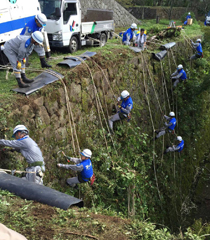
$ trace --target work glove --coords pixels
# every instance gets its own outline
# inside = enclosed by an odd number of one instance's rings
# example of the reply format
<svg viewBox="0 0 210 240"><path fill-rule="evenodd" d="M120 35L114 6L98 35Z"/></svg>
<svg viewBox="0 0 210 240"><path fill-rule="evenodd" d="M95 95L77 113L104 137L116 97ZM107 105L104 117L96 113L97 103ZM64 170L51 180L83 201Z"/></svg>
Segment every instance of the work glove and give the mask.
<svg viewBox="0 0 210 240"><path fill-rule="evenodd" d="M118 97L117 100L119 103L121 101L121 97Z"/></svg>
<svg viewBox="0 0 210 240"><path fill-rule="evenodd" d="M16 67L17 69L21 69L21 62L17 61L17 66Z"/></svg>
<svg viewBox="0 0 210 240"><path fill-rule="evenodd" d="M26 64L26 60L27 59L23 58L23 64Z"/></svg>
<svg viewBox="0 0 210 240"><path fill-rule="evenodd" d="M118 105L118 108L121 109L122 108L121 105Z"/></svg>

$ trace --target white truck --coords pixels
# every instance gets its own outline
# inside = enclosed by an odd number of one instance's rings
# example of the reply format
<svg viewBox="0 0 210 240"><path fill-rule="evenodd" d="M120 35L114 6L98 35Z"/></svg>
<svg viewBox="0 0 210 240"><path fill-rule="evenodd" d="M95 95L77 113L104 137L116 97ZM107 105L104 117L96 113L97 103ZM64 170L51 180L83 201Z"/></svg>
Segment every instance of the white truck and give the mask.
<svg viewBox="0 0 210 240"><path fill-rule="evenodd" d="M110 33L114 30L114 21L112 20L102 21L82 22L81 9L80 0L39 0L41 8L42 13L44 13L48 20L45 29L47 31L48 35L49 42L51 47L68 47L69 52L73 53L85 45L93 44L97 42L102 46L106 43L107 39L110 37Z"/></svg>
<svg viewBox="0 0 210 240"><path fill-rule="evenodd" d="M21 33L22 30L25 25L38 14L42 12L41 11L40 5L38 0L0 0L1 1L0 8L0 44L2 44L8 40L14 38ZM46 54L47 57L51 56L50 55L50 51L49 42L47 36L47 32L43 29L42 28L42 33L44 37L44 47ZM2 59L2 54L1 57Z"/></svg>
<svg viewBox="0 0 210 240"><path fill-rule="evenodd" d="M12 38L14 38L18 35L19 35L22 29L28 21L29 22L36 15L41 12L40 5L38 0L0 0L1 1L0 6L0 43L3 43Z"/></svg>

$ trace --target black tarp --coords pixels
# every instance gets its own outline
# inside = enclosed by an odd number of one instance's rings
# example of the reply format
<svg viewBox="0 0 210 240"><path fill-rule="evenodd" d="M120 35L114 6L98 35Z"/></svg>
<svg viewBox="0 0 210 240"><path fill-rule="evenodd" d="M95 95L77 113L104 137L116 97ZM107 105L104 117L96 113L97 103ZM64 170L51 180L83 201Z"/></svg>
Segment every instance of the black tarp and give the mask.
<svg viewBox="0 0 210 240"><path fill-rule="evenodd" d="M68 56L63 59L65 60L57 64L58 65L63 66L61 65L66 65L70 67L71 68L75 67L80 64L81 64L81 61L76 57L82 58L80 59L85 60L89 57L93 57L92 56L96 55L96 52L88 52L88 51L80 55L75 57L73 56Z"/></svg>
<svg viewBox="0 0 210 240"><path fill-rule="evenodd" d="M161 61L166 55L167 53L167 50L164 50L160 52L155 54L156 53L152 53L154 59L159 60L157 61Z"/></svg>
<svg viewBox="0 0 210 240"><path fill-rule="evenodd" d="M62 79L64 76L57 72L50 70L47 71L49 72L42 72L41 74L34 78L34 82L30 84L30 86L26 88L17 88L12 90L19 93L22 93L26 95L28 95L34 92L39 89L40 89L46 85L47 85L58 80L59 78L53 75L52 74L58 74ZM50 72L52 73L51 75Z"/></svg>
<svg viewBox="0 0 210 240"><path fill-rule="evenodd" d="M169 49L175 46L177 44L175 42L171 42L160 46L160 49L165 50Z"/></svg>
<svg viewBox="0 0 210 240"><path fill-rule="evenodd" d="M9 191L24 199L37 201L38 202L59 208L66 210L71 206L75 205L73 206L83 207L83 201L81 200L66 194L60 192L45 186L40 185L8 174L1 172L0 173L0 188L4 190L8 190Z"/></svg>
<svg viewBox="0 0 210 240"><path fill-rule="evenodd" d="M136 47L128 47L136 53L138 53L142 51L142 48Z"/></svg>

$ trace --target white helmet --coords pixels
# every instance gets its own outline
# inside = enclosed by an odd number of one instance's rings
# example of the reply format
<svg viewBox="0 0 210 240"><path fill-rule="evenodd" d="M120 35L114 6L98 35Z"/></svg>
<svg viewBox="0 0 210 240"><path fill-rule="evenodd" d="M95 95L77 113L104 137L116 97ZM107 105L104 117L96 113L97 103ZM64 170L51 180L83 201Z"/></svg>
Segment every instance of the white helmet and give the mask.
<svg viewBox="0 0 210 240"><path fill-rule="evenodd" d="M188 12L188 16L189 15L192 13Z"/></svg>
<svg viewBox="0 0 210 240"><path fill-rule="evenodd" d="M137 29L137 24L136 23L132 23L130 28L133 29Z"/></svg>
<svg viewBox="0 0 210 240"><path fill-rule="evenodd" d="M41 14L36 15L36 18L38 21L42 26L42 27L46 26L47 19L45 15L43 13L39 13Z"/></svg>
<svg viewBox="0 0 210 240"><path fill-rule="evenodd" d="M201 42L201 39L197 39L196 42Z"/></svg>
<svg viewBox="0 0 210 240"><path fill-rule="evenodd" d="M124 99L130 95L128 91L127 90L124 90L123 92L122 90L121 97Z"/></svg>
<svg viewBox="0 0 210 240"><path fill-rule="evenodd" d="M182 137L181 136L177 136L177 139L178 141L182 141Z"/></svg>
<svg viewBox="0 0 210 240"><path fill-rule="evenodd" d="M183 69L183 65L181 64L179 64L177 68L180 70L181 69Z"/></svg>
<svg viewBox="0 0 210 240"><path fill-rule="evenodd" d="M175 113L174 112L170 112L169 115L169 116L174 117L175 115Z"/></svg>
<svg viewBox="0 0 210 240"><path fill-rule="evenodd" d="M42 45L43 41L43 35L40 31L36 31L32 33L32 37L35 41L41 45Z"/></svg>
<svg viewBox="0 0 210 240"><path fill-rule="evenodd" d="M13 129L13 133L12 137L14 137L17 132L19 131L23 132L22 131L26 133L27 135L29 131L28 130L24 125L18 125Z"/></svg>
<svg viewBox="0 0 210 240"><path fill-rule="evenodd" d="M86 157L91 158L92 154L91 150L87 149L85 149L81 152L80 153L80 154Z"/></svg>

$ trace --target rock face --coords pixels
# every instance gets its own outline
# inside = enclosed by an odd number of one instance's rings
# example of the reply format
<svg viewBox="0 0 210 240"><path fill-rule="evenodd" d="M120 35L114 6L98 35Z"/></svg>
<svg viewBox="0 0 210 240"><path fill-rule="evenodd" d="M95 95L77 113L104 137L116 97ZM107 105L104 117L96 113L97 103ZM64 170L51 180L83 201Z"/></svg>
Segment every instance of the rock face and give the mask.
<svg viewBox="0 0 210 240"><path fill-rule="evenodd" d="M87 9L100 9L113 10L114 14L114 19L116 28L117 27L128 26L134 22L138 24L139 22L139 20L132 15L124 8L118 3L114 0L80 0L82 9L82 17L83 19L87 11Z"/></svg>

